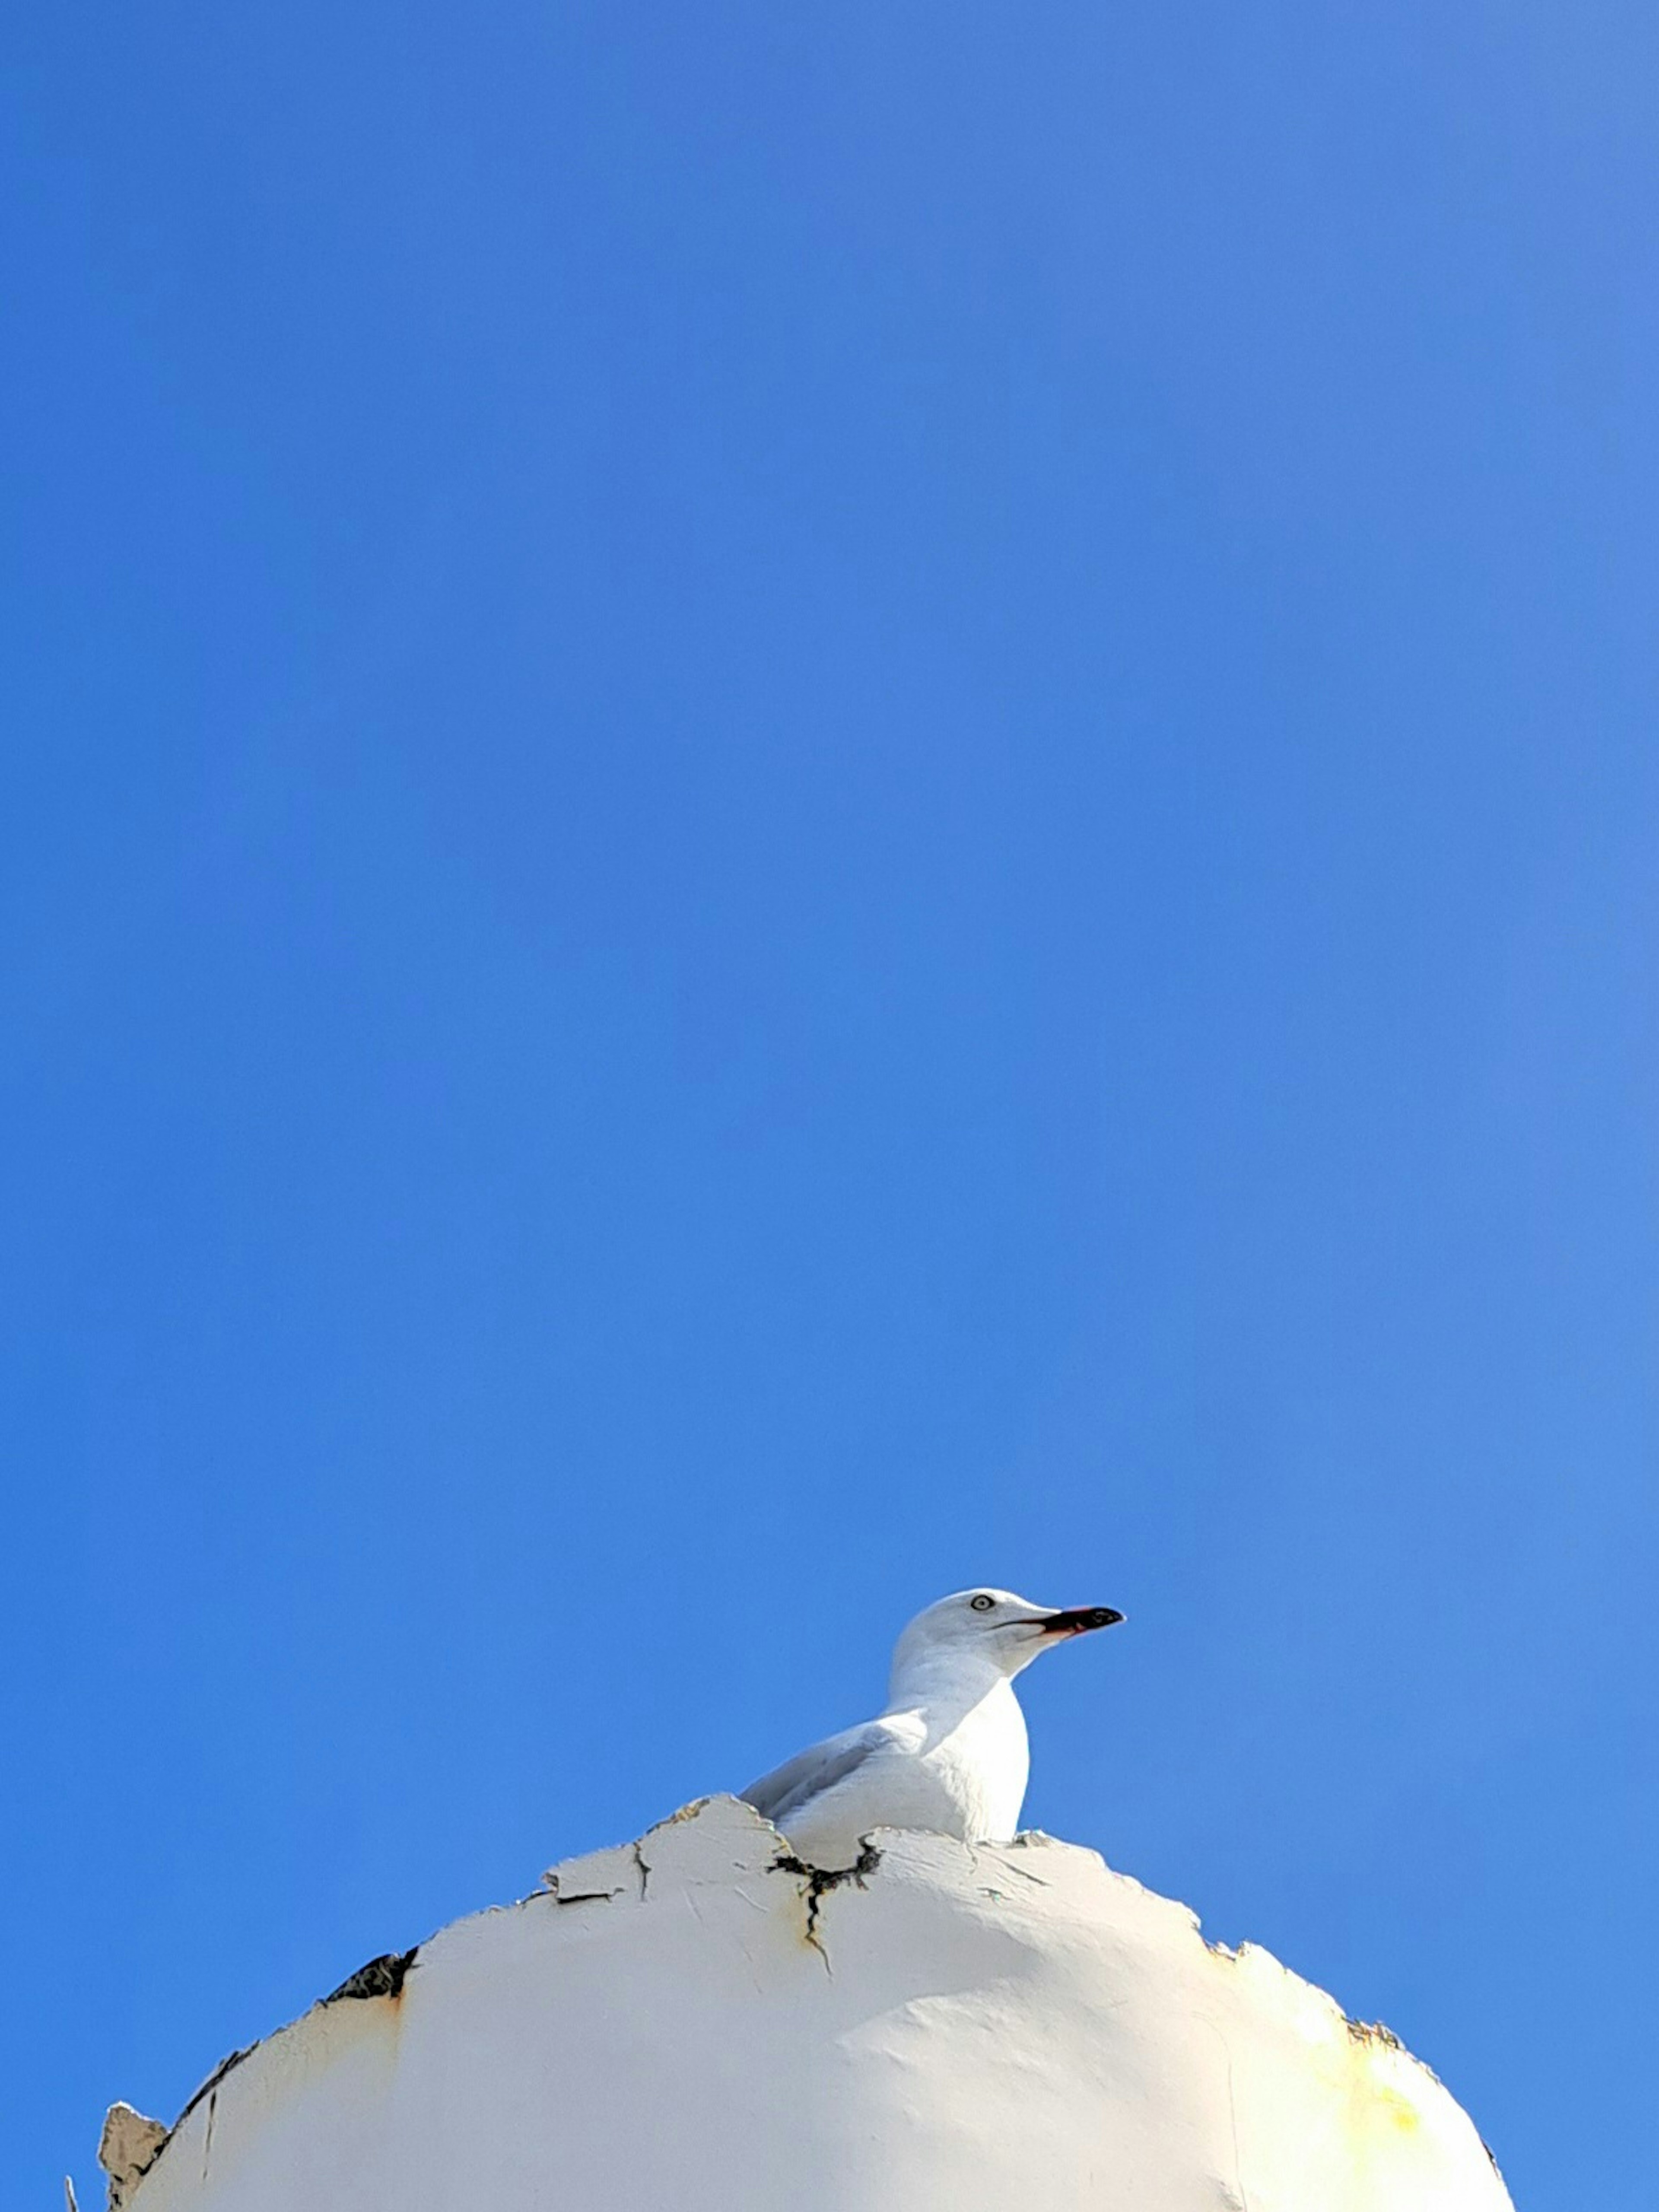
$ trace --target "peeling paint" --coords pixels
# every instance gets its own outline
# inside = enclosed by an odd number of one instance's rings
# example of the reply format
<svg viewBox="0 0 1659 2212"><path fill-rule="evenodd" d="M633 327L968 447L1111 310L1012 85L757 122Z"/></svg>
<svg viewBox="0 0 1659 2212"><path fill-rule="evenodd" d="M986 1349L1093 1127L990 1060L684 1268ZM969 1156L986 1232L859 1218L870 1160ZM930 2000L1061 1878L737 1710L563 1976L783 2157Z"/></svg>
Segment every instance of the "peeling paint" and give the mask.
<svg viewBox="0 0 1659 2212"><path fill-rule="evenodd" d="M562 1906L605 1900L630 1894L637 1900L643 1900L647 1875L638 1843L609 1848L574 1859L548 1871L544 1877L545 1887Z"/></svg>
<svg viewBox="0 0 1659 2212"><path fill-rule="evenodd" d="M419 1944L404 1952L382 1954L368 1961L320 2002L326 2006L343 2000L362 2000L385 1997L396 2001L401 1997L406 1975L416 1963Z"/></svg>
<svg viewBox="0 0 1659 2212"><path fill-rule="evenodd" d="M635 1842L561 1863L534 1897L455 1924L419 1947L420 2002L397 2013L416 1950L374 1960L292 2026L224 2063L191 2101L173 2134L140 2118L123 2212L296 2212L313 2203L373 2212L528 2212L545 2203L668 2205L687 2212L951 2212L975 2202L1117 2203L1160 2212L1513 2212L1489 2153L1445 2089L1380 2026L1360 2023L1259 1947L1209 1947L1190 1911L1110 1870L1097 1855L1038 1835L974 1848L929 1832L878 1830L846 1869L813 1868L745 1804L719 1797L685 1808Z"/></svg>

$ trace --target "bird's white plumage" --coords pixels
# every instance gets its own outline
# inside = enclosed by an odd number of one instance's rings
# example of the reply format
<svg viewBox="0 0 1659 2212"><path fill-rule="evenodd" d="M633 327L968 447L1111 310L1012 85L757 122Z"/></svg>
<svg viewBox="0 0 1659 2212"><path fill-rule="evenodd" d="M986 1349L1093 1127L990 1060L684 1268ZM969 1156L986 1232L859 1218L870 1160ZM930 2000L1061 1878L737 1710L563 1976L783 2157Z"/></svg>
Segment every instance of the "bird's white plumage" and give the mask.
<svg viewBox="0 0 1659 2212"><path fill-rule="evenodd" d="M904 1631L895 1650L888 1705L876 1718L813 1745L742 1791L743 1797L779 1827L799 1857L819 1868L836 1869L855 1864L865 1837L877 1827L928 1828L970 1841L1007 1841L1017 1829L1029 1772L1029 1740L1012 1679L1048 1645L1121 1618L1109 1608L1070 1612L1034 1606L1010 1591L982 1589L956 1593L919 1614Z"/></svg>

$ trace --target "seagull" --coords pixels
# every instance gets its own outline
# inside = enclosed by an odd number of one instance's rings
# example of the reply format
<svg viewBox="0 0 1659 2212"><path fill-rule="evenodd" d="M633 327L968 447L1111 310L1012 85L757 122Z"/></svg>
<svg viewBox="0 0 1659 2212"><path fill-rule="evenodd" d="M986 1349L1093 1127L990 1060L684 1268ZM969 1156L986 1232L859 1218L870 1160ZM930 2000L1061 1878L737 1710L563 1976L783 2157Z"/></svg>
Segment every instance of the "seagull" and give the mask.
<svg viewBox="0 0 1659 2212"><path fill-rule="evenodd" d="M1029 1772L1029 1739L1012 1678L1053 1645L1124 1620L1111 1607L1046 1609L1006 1590L983 1588L957 1592L922 1610L904 1629L894 1650L887 1706L875 1719L830 1736L750 1784L738 1795L780 1831L799 1859L822 1871L846 1871L858 1865L869 1832L877 1827L924 1828L971 1842L1011 1841L1017 1828Z"/></svg>

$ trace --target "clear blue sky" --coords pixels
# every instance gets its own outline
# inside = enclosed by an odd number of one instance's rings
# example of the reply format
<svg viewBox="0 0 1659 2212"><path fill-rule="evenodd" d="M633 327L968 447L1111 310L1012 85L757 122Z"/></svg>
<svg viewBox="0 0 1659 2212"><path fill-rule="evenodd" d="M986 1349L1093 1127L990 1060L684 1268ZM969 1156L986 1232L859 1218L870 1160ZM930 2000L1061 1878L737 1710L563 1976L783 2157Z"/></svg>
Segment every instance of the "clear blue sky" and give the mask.
<svg viewBox="0 0 1659 2212"><path fill-rule="evenodd" d="M1655 1632L1656 556L1659 22L1636 4L882 5L91 5L64 0L12 24L0 209L12 276L3 813L4 1542L0 1550L8 2150L18 2205L51 2206L118 2094L170 2118L204 2071L355 1968L868 1710L907 1613L966 1580L1125 1607L1132 1626L1030 1677L1035 1822L1082 1842L1393 2026L1472 2108L1527 2212L1650 2212Z"/></svg>

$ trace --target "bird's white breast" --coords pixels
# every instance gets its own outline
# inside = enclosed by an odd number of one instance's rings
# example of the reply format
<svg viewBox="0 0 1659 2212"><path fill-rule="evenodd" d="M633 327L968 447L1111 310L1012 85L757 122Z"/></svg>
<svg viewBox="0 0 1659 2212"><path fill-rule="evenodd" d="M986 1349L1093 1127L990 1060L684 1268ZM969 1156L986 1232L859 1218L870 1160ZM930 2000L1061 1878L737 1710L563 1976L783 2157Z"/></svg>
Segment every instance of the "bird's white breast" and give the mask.
<svg viewBox="0 0 1659 2212"><path fill-rule="evenodd" d="M1000 1680L965 1711L921 1705L884 1717L894 1723L894 1742L861 1764L846 1780L811 1802L784 1823L793 1849L811 1864L834 1869L855 1863L863 1837L880 1826L929 1829L970 1841L1007 1840L1016 1832L1029 1770L1029 1750L1023 1716L1009 1684Z"/></svg>

